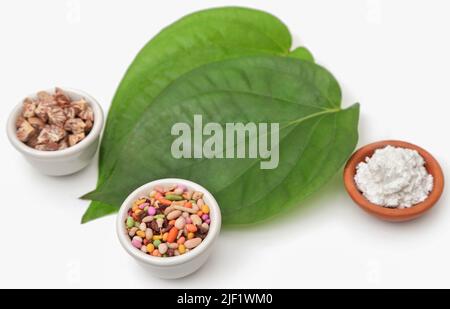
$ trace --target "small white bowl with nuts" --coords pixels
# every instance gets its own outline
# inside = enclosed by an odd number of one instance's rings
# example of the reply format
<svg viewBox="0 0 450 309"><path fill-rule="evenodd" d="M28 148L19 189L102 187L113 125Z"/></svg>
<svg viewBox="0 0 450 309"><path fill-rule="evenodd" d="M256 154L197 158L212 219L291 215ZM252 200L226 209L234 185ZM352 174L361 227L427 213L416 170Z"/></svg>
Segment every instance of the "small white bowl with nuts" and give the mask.
<svg viewBox="0 0 450 309"><path fill-rule="evenodd" d="M72 174L82 169L88 165L96 153L104 120L102 108L94 98L85 92L68 88L57 88L43 91L29 96L17 105L10 115L7 126L7 135L12 144L27 160L33 166L41 172L47 175L60 176Z"/></svg>

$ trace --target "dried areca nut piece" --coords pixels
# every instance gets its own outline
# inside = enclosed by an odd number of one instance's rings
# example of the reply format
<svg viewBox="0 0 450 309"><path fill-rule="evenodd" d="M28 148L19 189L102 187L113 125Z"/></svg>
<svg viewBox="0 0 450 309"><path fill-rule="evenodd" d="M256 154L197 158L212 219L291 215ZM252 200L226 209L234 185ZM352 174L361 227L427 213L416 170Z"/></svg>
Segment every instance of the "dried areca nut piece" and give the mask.
<svg viewBox="0 0 450 309"><path fill-rule="evenodd" d="M69 140L69 146L73 146L85 138L85 134L83 133L77 133L79 134L75 134L69 135L68 142Z"/></svg>
<svg viewBox="0 0 450 309"><path fill-rule="evenodd" d="M40 119L41 118L35 117L30 117L29 119L28 117L28 122L37 130L39 131L43 129L45 126L45 122Z"/></svg>
<svg viewBox="0 0 450 309"><path fill-rule="evenodd" d="M16 118L15 126L16 124L16 129L20 127L25 119L22 115L19 115L17 119Z"/></svg>
<svg viewBox="0 0 450 309"><path fill-rule="evenodd" d="M35 146L35 149L43 151L55 151L59 149L59 147L58 143L53 142L49 142L44 144L39 144Z"/></svg>
<svg viewBox="0 0 450 309"><path fill-rule="evenodd" d="M65 122L64 129L68 131L70 131L75 134L82 133L84 133L86 125L82 119L78 118L72 118L74 119L69 119Z"/></svg>
<svg viewBox="0 0 450 309"><path fill-rule="evenodd" d="M58 88L56 88L54 98L57 104L61 107L65 107L69 105L71 101L67 95L66 95L62 89Z"/></svg>
<svg viewBox="0 0 450 309"><path fill-rule="evenodd" d="M94 121L94 116L92 108L89 106L87 106L85 110L79 113L79 117L84 120Z"/></svg>
<svg viewBox="0 0 450 309"><path fill-rule="evenodd" d="M81 99L77 101L73 101L71 104L71 106L75 109L75 113L77 116L82 112L86 110L88 106L88 103L83 99Z"/></svg>
<svg viewBox="0 0 450 309"><path fill-rule="evenodd" d="M50 142L58 143L56 142L58 142L66 136L66 131L61 127L53 125L46 125L42 130L39 135L38 138L38 143L41 144L46 144Z"/></svg>
<svg viewBox="0 0 450 309"><path fill-rule="evenodd" d="M59 142L59 145L58 150L62 150L68 148L69 146L68 142L68 138L67 137L65 138Z"/></svg>
<svg viewBox="0 0 450 309"><path fill-rule="evenodd" d="M36 116L40 118L42 121L47 122L48 120L48 111L50 110L50 106L52 106L45 103L39 103L36 108L35 111Z"/></svg>
<svg viewBox="0 0 450 309"><path fill-rule="evenodd" d="M48 106L51 105L56 105L56 102L53 96L54 95L52 95L45 91L42 91L37 93L37 99L39 104L44 104Z"/></svg>
<svg viewBox="0 0 450 309"><path fill-rule="evenodd" d="M26 143L29 147L35 148L36 145L38 145L37 139L38 140L36 133L34 136L29 139Z"/></svg>
<svg viewBox="0 0 450 309"><path fill-rule="evenodd" d="M16 134L18 139L23 142L26 142L36 134L36 130L31 125L28 121L24 120L21 124L17 130Z"/></svg>
<svg viewBox="0 0 450 309"><path fill-rule="evenodd" d="M90 132L93 126L93 122L89 120L86 120L85 123L85 132L88 133Z"/></svg>
<svg viewBox="0 0 450 309"><path fill-rule="evenodd" d="M49 123L58 126L63 127L67 119L67 118L62 108L58 106L54 106L56 107L51 107L48 112L47 111Z"/></svg>
<svg viewBox="0 0 450 309"><path fill-rule="evenodd" d="M23 109L22 113L23 117L27 118L35 116L35 112L37 105L34 101L29 98L26 98L23 103Z"/></svg>
<svg viewBox="0 0 450 309"><path fill-rule="evenodd" d="M65 107L64 110L64 114L66 115L67 119L71 119L75 118L76 114L75 109L74 107Z"/></svg>

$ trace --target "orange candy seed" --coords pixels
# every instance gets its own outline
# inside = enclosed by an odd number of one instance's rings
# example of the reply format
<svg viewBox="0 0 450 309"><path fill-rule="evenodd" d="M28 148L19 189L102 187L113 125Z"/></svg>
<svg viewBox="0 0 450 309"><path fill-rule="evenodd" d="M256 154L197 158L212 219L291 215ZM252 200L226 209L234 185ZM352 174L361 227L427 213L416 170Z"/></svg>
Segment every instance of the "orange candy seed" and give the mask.
<svg viewBox="0 0 450 309"><path fill-rule="evenodd" d="M176 227L172 227L170 231L169 232L167 239L167 242L170 243L174 242L175 241L178 234L178 229Z"/></svg>

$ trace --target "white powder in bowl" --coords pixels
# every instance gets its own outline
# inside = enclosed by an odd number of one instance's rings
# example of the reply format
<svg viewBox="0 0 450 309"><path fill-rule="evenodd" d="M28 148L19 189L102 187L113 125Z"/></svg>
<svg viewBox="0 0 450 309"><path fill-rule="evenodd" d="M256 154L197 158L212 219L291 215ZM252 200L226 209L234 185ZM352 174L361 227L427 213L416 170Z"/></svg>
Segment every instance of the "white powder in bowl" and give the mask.
<svg viewBox="0 0 450 309"><path fill-rule="evenodd" d="M355 181L358 188L369 201L375 204L386 207L395 208L408 208L425 200L428 196L433 187L433 176L428 173L424 166L425 161L416 150L388 146L384 148L376 150L372 157L366 158L365 162L359 163L355 177Z"/></svg>

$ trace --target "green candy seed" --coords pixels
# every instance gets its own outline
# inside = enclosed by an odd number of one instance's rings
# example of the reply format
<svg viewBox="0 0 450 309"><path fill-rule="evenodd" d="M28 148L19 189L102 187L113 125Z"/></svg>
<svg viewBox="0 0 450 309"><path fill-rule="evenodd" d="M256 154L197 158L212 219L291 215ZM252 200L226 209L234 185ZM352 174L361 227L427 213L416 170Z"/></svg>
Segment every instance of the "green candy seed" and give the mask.
<svg viewBox="0 0 450 309"><path fill-rule="evenodd" d="M164 219L165 215L163 214L157 214L159 215L156 215L155 214L154 219L158 219L159 218Z"/></svg>
<svg viewBox="0 0 450 309"><path fill-rule="evenodd" d="M183 199L182 196L174 194L169 194L165 196L166 199L172 201L178 201Z"/></svg>
<svg viewBox="0 0 450 309"><path fill-rule="evenodd" d="M153 244L156 249L161 243L162 242L158 239L159 240L155 240L154 239Z"/></svg>
<svg viewBox="0 0 450 309"><path fill-rule="evenodd" d="M132 228L135 224L135 222L133 218L132 217L128 217L126 223L128 228Z"/></svg>

